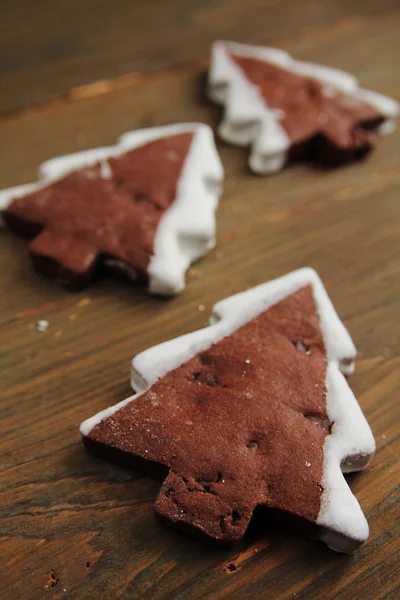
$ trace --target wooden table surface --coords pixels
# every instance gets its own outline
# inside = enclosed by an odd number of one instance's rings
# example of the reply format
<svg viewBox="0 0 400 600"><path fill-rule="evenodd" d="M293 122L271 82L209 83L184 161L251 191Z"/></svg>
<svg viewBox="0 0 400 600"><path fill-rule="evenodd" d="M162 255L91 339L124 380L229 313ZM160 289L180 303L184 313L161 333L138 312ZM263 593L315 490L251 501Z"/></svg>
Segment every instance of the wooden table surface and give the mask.
<svg viewBox="0 0 400 600"><path fill-rule="evenodd" d="M399 599L396 491L398 464L400 335L399 227L400 132L380 139L376 150L365 162L330 172L301 164L267 179L246 172L247 151L218 143L227 178L218 214L218 247L189 273L186 291L172 300L153 299L110 277L74 294L38 277L30 268L26 242L4 233L0 236L0 359L1 363L0 596L6 599L207 599ZM377 454L368 470L350 479L371 526L370 540L351 556L337 555L318 543L272 524L253 523L243 542L231 549L218 549L157 525L151 509L160 483L92 457L82 448L77 427L81 420L129 395L129 359L145 348L204 325L212 305L221 298L306 265L316 267L359 352L356 372L349 381L370 423L377 442ZM210 43L217 38L282 46L299 58L342 68L357 75L364 86L400 99L399 58L400 5L397 0L191 0L39 1L21 0L2 7L0 47L0 187L34 180L39 162L53 156L113 142L125 130L194 119L216 125L220 113L205 102L202 93ZM42 318L50 322L47 332L37 332L36 323Z"/></svg>

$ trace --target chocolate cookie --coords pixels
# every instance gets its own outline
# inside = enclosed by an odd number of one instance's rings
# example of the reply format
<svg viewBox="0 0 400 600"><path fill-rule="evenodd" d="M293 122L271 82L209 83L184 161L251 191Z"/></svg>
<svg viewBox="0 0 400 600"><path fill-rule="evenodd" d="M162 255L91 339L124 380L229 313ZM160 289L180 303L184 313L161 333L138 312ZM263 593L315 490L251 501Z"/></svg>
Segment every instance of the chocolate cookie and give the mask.
<svg viewBox="0 0 400 600"><path fill-rule="evenodd" d="M314 535L337 551L351 551L368 537L368 524L342 473L364 468L374 452L374 441L367 423L343 375L353 370L356 351L348 333L339 319L316 273L310 269L303 269L218 303L214 309L211 326L147 350L134 359L132 383L135 395L87 420L80 426L84 444L91 451L107 459L161 474L165 479L155 505L156 516L168 524L199 532L221 543L230 544L243 537L256 506L266 506L300 518L308 523Z"/></svg>
<svg viewBox="0 0 400 600"><path fill-rule="evenodd" d="M339 70L294 60L283 50L246 45L229 42L216 42L213 46L211 67L209 75L209 94L212 99L225 107L224 116L219 128L220 137L231 143L244 146L251 145L250 167L255 173L264 174L280 170L287 161L307 158L326 165L337 165L363 158L375 144L375 132L393 130L394 119L399 113L399 105L395 101L381 95L360 88L356 80L350 75Z"/></svg>
<svg viewBox="0 0 400 600"><path fill-rule="evenodd" d="M214 214L224 173L215 148L211 130L204 124L182 124L133 132L124 135L114 147L96 149L51 160L41 166L41 180L36 184L0 191L0 205L3 209L3 220L10 230L33 239L29 247L35 268L40 272L64 284L75 287L85 285L102 266L130 280L145 283L151 292L162 294L174 294L184 288L184 274L190 263L214 247L215 227Z"/></svg>

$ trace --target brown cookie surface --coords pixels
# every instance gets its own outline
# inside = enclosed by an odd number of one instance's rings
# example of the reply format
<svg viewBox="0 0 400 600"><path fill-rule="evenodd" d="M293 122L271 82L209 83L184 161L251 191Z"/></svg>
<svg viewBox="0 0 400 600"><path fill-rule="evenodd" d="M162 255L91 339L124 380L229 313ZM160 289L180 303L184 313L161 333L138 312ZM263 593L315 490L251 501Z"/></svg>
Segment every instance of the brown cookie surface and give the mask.
<svg viewBox="0 0 400 600"><path fill-rule="evenodd" d="M351 95L331 88L329 94L326 90L330 87L315 80L279 67L268 62L232 54L232 59L245 75L246 79L257 87L269 107L278 111L281 116L280 122L292 144L289 159L307 157L318 162L334 165L362 158L371 150L375 142L375 136L371 130L384 122L384 117L374 107Z"/></svg>
<svg viewBox="0 0 400 600"><path fill-rule="evenodd" d="M222 543L232 543L243 536L255 508L260 505L276 508L314 522L320 509L322 489L323 445L331 424L327 416L325 383L326 365L325 350L311 287L305 286L247 323L200 354L168 373L137 398L92 428L84 439L85 446L103 456L133 466L139 461L153 470L155 465L162 465L168 474L156 501L155 510L161 518L173 524L196 530Z"/></svg>
<svg viewBox="0 0 400 600"><path fill-rule="evenodd" d="M79 286L88 282L101 263L107 262L109 268L127 275L132 279L146 281L148 265L153 253L155 236L161 217L174 201L177 187L183 165L193 139L193 133L187 132L154 140L124 153L72 172L48 185L12 201L3 213L4 220L11 230L32 238L30 250L35 267L40 272L68 285Z"/></svg>

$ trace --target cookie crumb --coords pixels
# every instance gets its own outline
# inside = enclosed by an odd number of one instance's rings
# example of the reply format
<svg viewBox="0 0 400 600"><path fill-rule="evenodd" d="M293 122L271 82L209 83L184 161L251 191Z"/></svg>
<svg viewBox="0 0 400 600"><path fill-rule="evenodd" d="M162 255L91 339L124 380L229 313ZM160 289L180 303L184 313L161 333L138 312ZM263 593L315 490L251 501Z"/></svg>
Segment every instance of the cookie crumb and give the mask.
<svg viewBox="0 0 400 600"><path fill-rule="evenodd" d="M40 320L37 322L36 329L39 332L46 332L49 326L49 322L46 320Z"/></svg>
<svg viewBox="0 0 400 600"><path fill-rule="evenodd" d="M221 260L224 256L224 253L220 251L216 253L216 258L217 260Z"/></svg>
<svg viewBox="0 0 400 600"><path fill-rule="evenodd" d="M69 315L68 318L71 322L72 321L76 320L77 316L77 314L75 313L73 313Z"/></svg>
<svg viewBox="0 0 400 600"><path fill-rule="evenodd" d="M205 305L201 304L199 304L198 307L197 306L199 312L204 312L205 310Z"/></svg>

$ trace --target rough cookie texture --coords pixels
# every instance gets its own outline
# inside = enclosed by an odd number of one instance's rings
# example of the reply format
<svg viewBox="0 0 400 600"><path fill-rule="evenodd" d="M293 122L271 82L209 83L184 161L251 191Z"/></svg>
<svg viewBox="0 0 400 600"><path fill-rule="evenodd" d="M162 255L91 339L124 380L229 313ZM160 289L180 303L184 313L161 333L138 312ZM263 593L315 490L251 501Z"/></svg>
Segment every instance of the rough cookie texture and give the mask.
<svg viewBox="0 0 400 600"><path fill-rule="evenodd" d="M195 355L157 379L145 392L85 422L81 429L86 447L104 457L135 467L139 461L150 461L148 466L163 465L165 479L155 505L156 514L165 521L186 529L194 529L222 543L233 543L243 536L255 508L260 505L286 512L314 524L318 523L326 484L325 438L330 437L334 424L327 407L327 351L311 282L305 278L288 293L226 335L209 344L201 344L189 334L183 338L185 347ZM343 345L344 355L352 359L352 348L347 342ZM373 453L373 448L358 452L364 457ZM152 368L145 356L141 367ZM352 538L349 546L361 542ZM156 351L152 361L159 361ZM360 516L355 513L355 524Z"/></svg>
<svg viewBox="0 0 400 600"><path fill-rule="evenodd" d="M34 264L38 271L68 285L79 286L87 283L101 264L105 264L109 269L130 279L148 283L150 263L155 252L156 237L161 220L174 203L178 195L178 187L188 156L195 141L196 129L189 130L157 138L114 156L109 156L70 172L46 185L39 185L29 193L13 199L3 212L3 219L11 231L34 238L30 245L30 250ZM198 182L194 181L192 194L196 194ZM205 209L201 205L198 209L199 215ZM208 232L210 245L213 232ZM198 170L202 170L202 165L197 165Z"/></svg>
<svg viewBox="0 0 400 600"><path fill-rule="evenodd" d="M359 88L356 80L347 74L336 70L291 59L289 55L279 50L218 41L214 46L209 82L210 95L215 100L225 105L225 116L220 128L220 135L228 141L239 144L253 144L253 151L249 166L255 171L262 173L280 169L286 161L307 158L326 165L336 165L360 159L367 155L375 143L375 130L398 115L398 104L392 100Z"/></svg>

